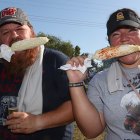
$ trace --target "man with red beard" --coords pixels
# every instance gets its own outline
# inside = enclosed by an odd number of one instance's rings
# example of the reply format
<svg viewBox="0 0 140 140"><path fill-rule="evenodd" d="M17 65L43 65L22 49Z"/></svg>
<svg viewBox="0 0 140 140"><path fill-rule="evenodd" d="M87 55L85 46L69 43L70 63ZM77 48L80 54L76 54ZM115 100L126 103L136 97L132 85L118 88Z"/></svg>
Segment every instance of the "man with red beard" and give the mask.
<svg viewBox="0 0 140 140"><path fill-rule="evenodd" d="M66 73L58 69L61 65L65 64L68 59L69 58L60 52L45 48L41 45L36 47L33 49L17 52L12 55L10 63L1 58L0 61L0 139L7 140L22 140L26 139L35 140L72 140L72 124L68 124L73 121L72 107L69 94L68 81ZM0 44L4 44L10 46L15 42L20 40L32 38L36 36L33 28L28 19L27 15L19 8L10 7L5 9L0 12ZM9 115L8 112L8 108L10 105L14 106L15 104L18 108L18 112L14 112Z"/></svg>

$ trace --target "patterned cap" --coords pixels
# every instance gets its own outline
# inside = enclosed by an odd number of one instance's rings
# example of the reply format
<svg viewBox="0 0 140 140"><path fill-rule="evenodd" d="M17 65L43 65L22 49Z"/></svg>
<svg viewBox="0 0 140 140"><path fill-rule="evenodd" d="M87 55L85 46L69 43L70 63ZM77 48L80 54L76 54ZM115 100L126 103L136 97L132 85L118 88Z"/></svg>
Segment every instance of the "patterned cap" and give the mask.
<svg viewBox="0 0 140 140"><path fill-rule="evenodd" d="M28 16L19 8L11 7L7 7L9 8L6 8L1 11L0 12L0 26L1 26L7 23L18 23L22 25L27 25L31 26L30 21L29 23Z"/></svg>

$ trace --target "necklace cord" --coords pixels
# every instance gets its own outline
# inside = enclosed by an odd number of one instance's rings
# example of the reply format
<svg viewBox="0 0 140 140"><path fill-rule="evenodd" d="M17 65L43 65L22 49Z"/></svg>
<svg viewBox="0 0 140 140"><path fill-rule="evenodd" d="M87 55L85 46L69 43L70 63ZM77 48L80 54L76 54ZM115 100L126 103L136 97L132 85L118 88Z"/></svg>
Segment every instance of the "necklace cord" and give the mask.
<svg viewBox="0 0 140 140"><path fill-rule="evenodd" d="M139 99L140 99L140 94L136 89L136 88L129 80L126 74L121 67L120 67L123 75L128 82L132 88L134 92L135 92Z"/></svg>

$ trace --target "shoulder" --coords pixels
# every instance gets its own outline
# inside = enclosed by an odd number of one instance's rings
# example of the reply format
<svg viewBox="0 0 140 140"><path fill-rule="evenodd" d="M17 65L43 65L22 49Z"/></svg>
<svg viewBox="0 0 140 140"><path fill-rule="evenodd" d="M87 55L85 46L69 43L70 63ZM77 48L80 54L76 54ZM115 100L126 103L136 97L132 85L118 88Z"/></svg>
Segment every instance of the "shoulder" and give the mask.
<svg viewBox="0 0 140 140"><path fill-rule="evenodd" d="M101 71L96 74L95 75L91 80L90 83L94 82L95 83L101 83L106 81L108 72L108 69L103 69L105 70Z"/></svg>
<svg viewBox="0 0 140 140"><path fill-rule="evenodd" d="M46 62L54 65L60 66L66 64L67 60L68 62L69 57L63 53L59 51L53 49L47 48L45 48L44 52L44 56L43 60L46 64Z"/></svg>
<svg viewBox="0 0 140 140"><path fill-rule="evenodd" d="M44 55L49 55L49 57L51 57L63 59L68 59L68 56L61 52L60 51L48 48L45 48L44 53Z"/></svg>
<svg viewBox="0 0 140 140"><path fill-rule="evenodd" d="M68 58L68 56L64 54L64 53L57 50L52 49L48 48L45 48L44 54L47 53L48 54L49 53L51 55L58 57L64 57Z"/></svg>

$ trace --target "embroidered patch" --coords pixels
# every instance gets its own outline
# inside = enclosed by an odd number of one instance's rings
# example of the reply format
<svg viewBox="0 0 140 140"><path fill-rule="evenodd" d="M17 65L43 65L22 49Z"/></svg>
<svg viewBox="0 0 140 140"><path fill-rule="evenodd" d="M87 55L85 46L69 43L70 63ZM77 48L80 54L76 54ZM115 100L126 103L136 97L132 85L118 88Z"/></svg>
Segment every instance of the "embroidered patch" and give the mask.
<svg viewBox="0 0 140 140"><path fill-rule="evenodd" d="M16 10L17 12L16 8L6 8L8 9L4 9L1 13L1 18L4 18L6 16L15 16Z"/></svg>
<svg viewBox="0 0 140 140"><path fill-rule="evenodd" d="M117 21L122 20L124 20L125 16L124 18L123 12L118 12L120 13L117 13L116 17Z"/></svg>

